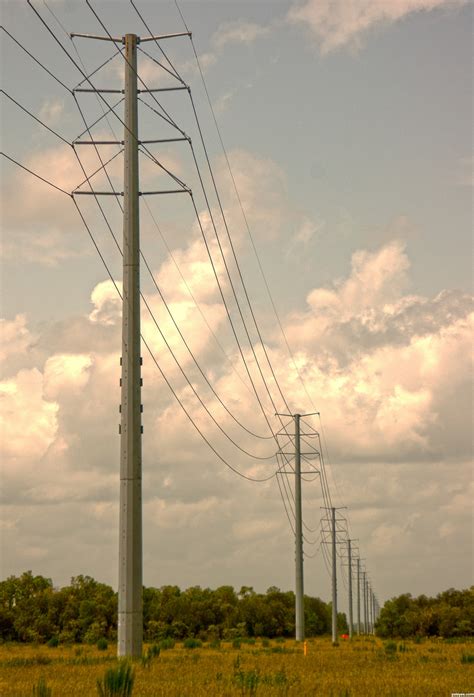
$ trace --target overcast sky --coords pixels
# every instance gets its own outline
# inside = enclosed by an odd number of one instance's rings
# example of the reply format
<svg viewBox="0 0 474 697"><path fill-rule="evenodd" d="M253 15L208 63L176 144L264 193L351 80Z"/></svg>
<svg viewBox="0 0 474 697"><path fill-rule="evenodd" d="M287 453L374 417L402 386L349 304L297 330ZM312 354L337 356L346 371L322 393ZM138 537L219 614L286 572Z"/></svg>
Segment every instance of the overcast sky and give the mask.
<svg viewBox="0 0 474 697"><path fill-rule="evenodd" d="M472 584L472 229L471 50L472 4L458 0L304 0L300 2L194 2L180 4L193 36L255 246L295 360L291 360L272 308L205 98L188 37L169 40L162 46L184 81L191 86L231 234L268 354L292 412L320 412L327 448L327 473L334 505L343 506L380 600L405 592L431 594ZM2 507L0 523L3 576L31 569L62 585L81 572L116 586L118 565L119 400L121 308L117 294L71 200L2 159ZM144 350L143 401L144 584L221 585L294 588L294 543L276 482L250 483L231 473L200 438ZM269 434L235 344L188 195L141 198L141 245L159 287L196 358L225 405L248 430L260 436ZM253 436L230 417L206 385L185 348L145 268L142 272L142 290L179 362L210 412L240 447L267 460L255 460L238 451L206 415L168 351L146 309L142 314L142 331L171 384L209 441L235 468L261 478L275 470L274 441ZM4 35L2 39L3 90L70 142L85 129L73 97ZM2 151L69 192L85 178L70 148L2 96ZM274 430L280 428L238 319L187 143L149 146L160 162L192 188L205 234L266 413ZM111 43L68 39L52 12L67 31L105 34L86 4L75 0L36 0L35 6L77 62L80 57L89 73L115 52ZM24 2L1 0L2 25L68 86L74 87L83 78ZM305 591L329 599L329 580L318 538L322 486L318 479L303 483L306 531ZM121 258L92 197L75 197L116 280L121 280ZM114 36L147 33L128 1L96 1L91 3ZM159 93L159 102L193 141L204 174L205 161L187 93ZM174 2L136 2L154 34L184 31ZM176 131L141 104L140 137L166 138ZM169 74L141 53L139 71L147 87L174 85ZM118 56L93 77L96 87L121 89L123 67ZM141 190L167 189L172 181L142 156ZM102 109L92 95L80 94L77 98L89 124L99 118ZM204 178L226 256L231 252L207 172ZM110 198L101 200L113 231L122 239L120 210ZM100 166L93 150L84 146L80 153L88 176ZM113 184L122 191L122 156L108 167ZM264 359L262 366L278 410L286 410ZM94 137L114 139L104 119L93 129ZM120 120L109 118L116 138L122 140ZM251 342L260 359L264 354L252 327ZM163 60L155 44L142 45L151 56ZM101 155L108 160L119 149L104 145ZM244 298L233 264L229 264L240 299ZM101 173L92 180L103 191L108 183ZM112 105L121 95L105 95Z"/></svg>

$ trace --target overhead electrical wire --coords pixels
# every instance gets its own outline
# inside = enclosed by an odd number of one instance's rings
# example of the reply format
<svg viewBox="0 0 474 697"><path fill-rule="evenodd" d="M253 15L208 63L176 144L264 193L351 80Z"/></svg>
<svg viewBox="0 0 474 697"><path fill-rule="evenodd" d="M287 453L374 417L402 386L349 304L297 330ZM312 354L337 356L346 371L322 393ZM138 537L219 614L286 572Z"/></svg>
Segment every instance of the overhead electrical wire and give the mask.
<svg viewBox="0 0 474 697"><path fill-rule="evenodd" d="M61 47L70 58L79 70L83 75L85 79L86 80L90 82L86 74L82 72L70 55L64 48L60 42L54 36L54 34L53 33L53 38L55 38ZM51 33L50 29L47 26L44 21L36 10L32 5L30 1L31 0L28 0L28 3L32 8L38 16L42 22L50 32ZM110 105L102 98L105 103L106 103L108 108L110 109ZM70 91L62 82L61 84L65 87ZM116 115L117 117L117 114L112 110L115 116ZM91 3L87 3L89 7L91 7L90 4ZM106 171L105 167L103 167L104 169L104 171ZM160 107L161 109L161 105L159 105ZM119 116L119 120L121 120ZM95 11L94 14L96 14ZM42 67L44 67L43 65ZM87 176L86 174L85 176ZM258 330L258 327L257 328Z"/></svg>
<svg viewBox="0 0 474 697"><path fill-rule="evenodd" d="M274 455L267 457L262 457L253 455L241 447L231 438L228 435L222 427L218 423L201 399L197 393L194 387L188 379L178 362L174 354L171 350L169 345L161 331L147 303L145 298L144 300L156 325L159 330L161 335L171 352L175 360L181 371L188 381L189 385L196 395L199 400L201 404L214 422L217 426L224 434L236 447L247 455L255 459L265 460L272 459ZM92 142L92 135L88 126L86 120L75 95L73 95L78 109L84 122L86 126L86 129L89 135ZM100 161L102 166L98 171L103 169L112 188L112 186L106 170L106 164L104 165L99 152L96 145L94 143L94 147L96 151L97 156ZM184 183L180 180L174 177L172 173L164 167L152 156L151 156L154 161L171 176L179 183L184 187ZM112 231L105 214L97 199L97 197L94 193L94 197L95 197L103 216L110 231L112 234ZM102 23L93 9L90 5L90 3L87 3L93 12L95 16L96 16L106 32L110 36L109 32L106 28ZM154 281L157 288L164 302L167 309L171 316L172 316L169 310L169 308L162 295L155 281ZM85 175L85 172L79 157L75 149L74 151L80 162L80 163ZM147 268L150 272L150 274L154 280L154 278L148 263L146 263ZM113 235L115 241L118 247L118 244L115 235ZM86 79L91 85L90 80L87 76ZM85 180L90 184L89 178ZM184 341L184 338L180 332L180 334ZM63 30L67 33L65 29L63 26ZM91 189L92 192L92 186ZM142 256L143 259L143 253Z"/></svg>
<svg viewBox="0 0 474 697"><path fill-rule="evenodd" d="M243 278L240 266L238 261L230 234L214 176L208 155L206 146L199 123L199 119L196 111L190 90L189 93L198 128L201 134L202 144L204 150L215 192L231 248L235 264L238 270L240 279L247 301L252 318L264 353L275 383L288 411L290 411L283 393L277 379L258 326ZM212 110L221 143L224 151L236 192L249 233L257 258L267 290L286 344L291 358L299 378L302 383L308 398L312 400L305 386L296 364L285 334L275 306L265 277L263 273L263 269L255 247L242 204L230 166L215 116L214 111ZM277 473L273 473L270 477L259 479L246 476L231 465L224 459L206 438L188 412L161 369L145 340L143 339L145 344L153 359L172 392L191 421L194 426L208 445L214 452L217 456L223 462L233 471L240 476L251 481L268 481L274 477ZM84 78L79 85L86 81L90 83L90 77L97 72L120 53L123 55L122 51L118 50L114 55L110 57L89 75L82 71L77 65L74 60L55 36L29 0L27 0L28 3L56 41L82 74ZM56 76L39 60L18 41L13 37L14 36L3 27L2 28L5 32L26 54L65 89L75 98L74 92L62 81ZM318 433L320 448L319 458L321 467L320 472L324 502L331 503L331 496L326 472L325 461L321 438ZM5 95L11 101L50 132L66 144L72 146L76 156L80 159L76 152L73 144L68 141L60 134L45 123L3 90L1 90ZM54 189L70 197L72 196L71 193L66 191L52 182L31 170L4 152L0 153L13 163ZM100 251L80 209L76 201L73 199L76 208L79 214L108 273L117 291L120 294L104 258ZM121 151L117 153L105 163L98 156L102 166L93 173L88 176L83 168L84 176L87 178L78 186L82 186L86 183L90 184L90 180L98 173L103 170L106 174L110 182L107 172L107 167L113 159L119 155ZM184 83L157 41L157 44L174 72L172 72L145 52L144 53L166 71ZM171 125L180 130L177 125L151 92L151 95L160 108L164 111L164 116L147 104L157 114ZM113 113L121 122L126 127L122 120L115 111L117 105L111 106L107 102L100 94L96 95L107 105L108 112L98 119L96 123L109 113ZM209 102L212 109L212 105L205 83L198 57L192 40L192 36L190 36L196 58ZM260 367L255 353L253 354L258 365L261 376L270 400L274 407L273 399ZM220 249L229 280L234 291L232 279L227 267L223 250L219 242ZM251 340L242 314L241 313L242 322L248 337L249 343L253 350L253 343ZM45 0L43 0L43 3L63 29L67 33L64 27L59 21L47 4ZM92 11L105 30L107 31L105 27L92 7L90 3L86 0L86 3ZM163 167L145 147L144 154L154 159L156 165ZM321 426L321 431L326 451L327 454L328 452L320 414L319 415ZM331 465L331 476L341 499L338 485L334 475L333 469ZM207 195L203 185L203 192L205 196L209 211L212 217L209 203L207 199ZM178 4L175 0L175 3L187 29L187 27ZM191 195L198 220L200 221L195 202ZM326 558L324 554L325 545L321 544L323 551L323 557L326 563ZM270 438L275 437L269 423L268 424L273 435L265 438ZM237 294L234 292L236 302L239 306ZM172 173L163 168L169 175L173 177ZM317 472L316 468L308 461L311 467ZM291 519L287 511L287 515L291 526ZM181 334L178 325L174 323L180 334ZM217 229L213 223L214 228L217 237ZM345 583L344 570L343 572L343 582ZM131 0L132 6L137 9L134 4ZM90 133L90 126L86 130ZM189 143L192 149L192 144L189 139ZM184 182L179 181L180 184L184 185ZM280 493L282 493L281 488L279 483ZM344 531L347 538L348 532ZM120 206L120 202L117 197L117 201ZM165 335L162 335L166 343ZM308 542L311 544L315 544L316 542ZM196 159L196 165L199 170L198 165ZM202 405L205 409L205 405L202 402ZM146 86L140 78L142 84ZM164 300L167 310L168 308ZM247 455L251 455L245 451ZM268 459L266 458L258 458L261 459ZM306 555L307 556L315 556L313 555ZM279 479L277 475L277 482ZM210 382L209 385L212 389ZM261 411L265 414L264 410ZM87 126L87 122L84 124ZM282 496L284 502L284 497Z"/></svg>
<svg viewBox="0 0 474 697"><path fill-rule="evenodd" d="M119 250L120 250L120 245L119 245L117 240L108 221L106 214L105 214L103 209L98 200L96 194L94 194L94 196L101 212L112 236ZM90 186L90 177L87 177L87 175L82 164L82 162L78 154L74 148L74 151L83 171L84 175L86 178L86 180L89 184ZM78 107L79 112L80 112L84 122L86 126L86 130L88 131L90 136L91 136L90 130L87 124L86 120L80 107L76 100L75 100ZM109 183L111 183L106 170L99 153L97 151L97 155L102 164L102 167L99 169L104 169L108 179L109 179ZM255 481L266 481L274 476L274 474L272 474L271 477L267 478L259 479L253 478L249 478ZM236 447L237 447L248 455L252 457L256 457L245 451L236 444L235 441L232 441ZM273 455L269 457L271 458L259 458L261 457L257 456L257 459L270 459L274 457ZM67 192L66 192L58 187L54 187L57 188L64 193L68 193L68 195L71 195ZM51 184L52 186L56 186L50 183L52 182L48 182L48 180L44 180L45 182ZM43 179L37 175L34 172L33 174L39 178ZM226 436L228 437L223 430L224 429L221 429ZM87 77L86 79L90 82L90 81ZM213 448L216 453L218 452ZM42 20L44 24L45 24L44 20ZM206 441L209 445L209 443L206 439ZM223 458L219 455L220 458L222 459ZM48 28L49 31L49 27L45 26ZM73 95L74 97L75 99L75 95ZM216 421L216 425L218 425ZM231 440L233 439L228 438ZM247 477L246 477L246 478L250 479ZM91 139L92 141L92 136ZM92 191L92 186L91 189Z"/></svg>

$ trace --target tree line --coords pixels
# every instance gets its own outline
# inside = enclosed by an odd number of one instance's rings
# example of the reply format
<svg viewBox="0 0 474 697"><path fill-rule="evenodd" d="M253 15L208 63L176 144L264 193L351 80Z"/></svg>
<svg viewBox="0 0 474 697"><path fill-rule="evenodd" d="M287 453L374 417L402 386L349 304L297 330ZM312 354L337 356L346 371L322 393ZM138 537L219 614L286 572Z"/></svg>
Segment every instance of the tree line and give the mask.
<svg viewBox="0 0 474 697"><path fill-rule="evenodd" d="M143 588L144 637L149 643L167 639L180 640L193 637L208 641L219 639L230 640L242 637L293 637L295 632L294 593L271 587L264 593L256 593L252 587L243 586L237 593L232 586L222 586L213 590L197 586L182 590L176 585L158 588L148 587ZM28 571L17 577L12 576L0 583L0 640L26 642L95 643L101 639L115 641L117 633L117 593L109 586L84 575L73 577L69 586L54 588L52 580ZM387 601L382 609L376 627L377 634L383 637L436 636L450 637L472 635L474 631L474 588L461 591L450 589L431 599L423 595L416 598L405 594ZM305 596L304 601L306 633L308 637L331 633L331 605L315 597ZM348 632L345 613L338 613L338 633Z"/></svg>
<svg viewBox="0 0 474 697"><path fill-rule="evenodd" d="M474 635L474 585L470 589L460 590L450 589L438 594L435 598L422 595L414 598L409 594L404 594L387 601L381 611L376 627L377 635L384 637L397 637L406 638L414 636L426 637L433 636L440 636L445 638L470 636Z"/></svg>
<svg viewBox="0 0 474 697"><path fill-rule="evenodd" d="M143 587L144 640L152 642L170 638L179 640L194 637L203 640L223 639L230 640L240 637L294 637L295 628L294 609L295 601L294 592L283 592L275 587L269 588L263 595L244 585L237 593L232 586L222 586L214 590L197 586L182 590L177 586L164 586L160 588ZM114 641L117 634L117 593L109 586L83 575L72 578L70 585L55 589L51 579L33 575L29 570L18 577L12 576L0 583L0 638L4 641L37 642L58 641L62 643L82 642L94 643L103 638ZM331 626L331 606L318 598L304 597L307 636L329 634ZM340 631L347 631L346 616L342 612L338 617Z"/></svg>

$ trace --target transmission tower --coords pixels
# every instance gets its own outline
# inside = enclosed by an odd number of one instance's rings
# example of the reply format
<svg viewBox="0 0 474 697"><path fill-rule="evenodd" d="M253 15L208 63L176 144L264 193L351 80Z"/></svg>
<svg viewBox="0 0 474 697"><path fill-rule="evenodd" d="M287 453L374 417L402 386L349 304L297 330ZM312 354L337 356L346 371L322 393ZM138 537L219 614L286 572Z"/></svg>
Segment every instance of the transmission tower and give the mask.
<svg viewBox="0 0 474 697"><path fill-rule="evenodd" d="M301 471L301 435L301 419L305 417L314 415L314 413L309 414L274 414L278 416L288 417L294 419L294 453L285 452L282 448L279 452L280 455L285 456L289 455L294 458L294 472L278 469L277 474L294 474L295 480L295 489L294 493L295 507L295 637L296 641L304 641L305 636L304 615L304 584L303 561L303 544L301 482L302 474L314 474L315 470L304 472ZM313 452L303 453L307 457L320 454ZM285 428L276 435L288 435Z"/></svg>
<svg viewBox="0 0 474 697"><path fill-rule="evenodd" d="M110 92L119 91L124 93L124 129L123 248L122 339L121 373L120 474L119 546L118 627L118 656L141 656L143 639L143 607L142 598L143 576L142 513L142 436L141 365L140 298L140 228L139 197L145 193L167 193L163 192L139 192L139 158L138 93L158 90L138 89L137 46L142 42L187 35L189 31L176 34L140 38L135 34L127 34L123 37L97 36L75 33L70 36L109 41L124 46L125 77L123 90L99 90L91 86L74 90L78 92ZM97 196L104 193L90 190L74 192ZM89 140L86 144L101 145L100 141Z"/></svg>

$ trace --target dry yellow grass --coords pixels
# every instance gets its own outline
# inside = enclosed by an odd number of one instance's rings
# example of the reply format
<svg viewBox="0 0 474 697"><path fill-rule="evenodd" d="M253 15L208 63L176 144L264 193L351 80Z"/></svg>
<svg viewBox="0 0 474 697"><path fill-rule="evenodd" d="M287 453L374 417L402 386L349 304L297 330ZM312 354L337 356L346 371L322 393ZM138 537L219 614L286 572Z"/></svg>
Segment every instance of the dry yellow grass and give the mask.
<svg viewBox="0 0 474 697"><path fill-rule="evenodd" d="M212 697L240 695L274 695L332 697L445 697L454 692L474 692L474 663L462 662L462 656L474 655L474 642L450 644L439 640L426 641L420 644L404 641L400 652L398 641L396 652L386 652L386 642L371 638L360 638L333 648L328 638L308 640L308 656L303 656L302 647L289 640L285 644L273 642L265 648L259 640L253 645L242 644L240 651L224 643L220 649L185 649L179 644L173 649L164 651L146 667L139 661L135 662L135 683L133 697ZM52 697L97 697L96 682L115 661L114 646L105 652L89 646L69 646L54 648L44 646L2 645L0 649L0 696L5 697L31 697L33 685L43 676L52 690Z"/></svg>

